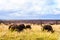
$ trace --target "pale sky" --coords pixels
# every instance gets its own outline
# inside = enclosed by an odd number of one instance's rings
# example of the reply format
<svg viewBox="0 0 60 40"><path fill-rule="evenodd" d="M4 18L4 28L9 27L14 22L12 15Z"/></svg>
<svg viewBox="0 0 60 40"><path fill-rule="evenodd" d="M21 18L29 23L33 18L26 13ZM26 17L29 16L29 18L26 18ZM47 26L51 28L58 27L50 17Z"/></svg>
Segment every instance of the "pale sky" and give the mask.
<svg viewBox="0 0 60 40"><path fill-rule="evenodd" d="M0 0L0 19L5 19L9 20L10 19L15 19L17 20L20 19L18 20L23 19L60 19L60 0Z"/></svg>

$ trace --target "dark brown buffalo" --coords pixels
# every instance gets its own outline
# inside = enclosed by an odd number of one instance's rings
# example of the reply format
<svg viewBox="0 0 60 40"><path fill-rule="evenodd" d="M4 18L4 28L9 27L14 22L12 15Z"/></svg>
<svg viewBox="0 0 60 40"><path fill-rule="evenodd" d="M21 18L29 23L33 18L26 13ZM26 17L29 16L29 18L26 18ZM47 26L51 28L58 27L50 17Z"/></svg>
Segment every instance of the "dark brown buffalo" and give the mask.
<svg viewBox="0 0 60 40"><path fill-rule="evenodd" d="M43 27L43 31L46 30L49 32L50 30L53 34L54 31L51 25L44 25Z"/></svg>
<svg viewBox="0 0 60 40"><path fill-rule="evenodd" d="M19 31L23 31L21 30L25 29L25 25L24 24L21 24L15 28Z"/></svg>
<svg viewBox="0 0 60 40"><path fill-rule="evenodd" d="M26 29L31 29L31 25L26 25Z"/></svg>
<svg viewBox="0 0 60 40"><path fill-rule="evenodd" d="M13 31L16 29L17 25L10 25L8 29L12 30Z"/></svg>
<svg viewBox="0 0 60 40"><path fill-rule="evenodd" d="M21 25L10 25L9 28L10 29L14 31L14 30L19 31L23 31L21 30L25 29L25 25L23 24L19 24Z"/></svg>

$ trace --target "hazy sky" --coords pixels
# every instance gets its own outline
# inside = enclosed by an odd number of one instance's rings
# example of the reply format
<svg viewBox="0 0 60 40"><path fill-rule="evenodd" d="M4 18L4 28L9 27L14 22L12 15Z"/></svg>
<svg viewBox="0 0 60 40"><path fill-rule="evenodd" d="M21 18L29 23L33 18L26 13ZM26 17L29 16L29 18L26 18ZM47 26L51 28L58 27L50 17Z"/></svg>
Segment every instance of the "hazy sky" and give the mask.
<svg viewBox="0 0 60 40"><path fill-rule="evenodd" d="M12 19L60 19L60 0L0 0L0 19L9 19L7 20Z"/></svg>

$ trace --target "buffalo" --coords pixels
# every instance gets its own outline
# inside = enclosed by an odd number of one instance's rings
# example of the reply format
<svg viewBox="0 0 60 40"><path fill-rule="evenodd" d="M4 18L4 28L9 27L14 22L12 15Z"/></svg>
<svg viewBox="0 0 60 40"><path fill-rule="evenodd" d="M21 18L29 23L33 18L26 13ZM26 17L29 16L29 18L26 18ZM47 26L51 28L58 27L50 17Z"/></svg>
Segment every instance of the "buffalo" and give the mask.
<svg viewBox="0 0 60 40"><path fill-rule="evenodd" d="M16 28L18 31L23 31L21 30L25 29L25 25L23 24L18 25Z"/></svg>
<svg viewBox="0 0 60 40"><path fill-rule="evenodd" d="M31 25L26 25L26 29L31 29Z"/></svg>
<svg viewBox="0 0 60 40"><path fill-rule="evenodd" d="M11 29L13 32L15 30L20 32L21 31L24 29L25 29L25 25L23 24L19 24L21 25L10 25L8 29Z"/></svg>
<svg viewBox="0 0 60 40"><path fill-rule="evenodd" d="M43 31L46 30L49 32L50 30L53 34L54 31L51 25L44 25L43 27Z"/></svg>
<svg viewBox="0 0 60 40"><path fill-rule="evenodd" d="M8 29L12 30L13 31L16 29L17 25L10 25Z"/></svg>

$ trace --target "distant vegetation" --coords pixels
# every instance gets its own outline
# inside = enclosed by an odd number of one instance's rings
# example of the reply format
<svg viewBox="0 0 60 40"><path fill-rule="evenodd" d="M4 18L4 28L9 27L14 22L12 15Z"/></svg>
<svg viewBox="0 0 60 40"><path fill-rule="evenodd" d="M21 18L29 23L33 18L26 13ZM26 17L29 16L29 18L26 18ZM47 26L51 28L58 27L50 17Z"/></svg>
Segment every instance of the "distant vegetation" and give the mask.
<svg viewBox="0 0 60 40"><path fill-rule="evenodd" d="M37 24L44 24L48 23L53 25L54 24L60 24L60 20L0 20L0 23L10 24L11 23L26 23Z"/></svg>

